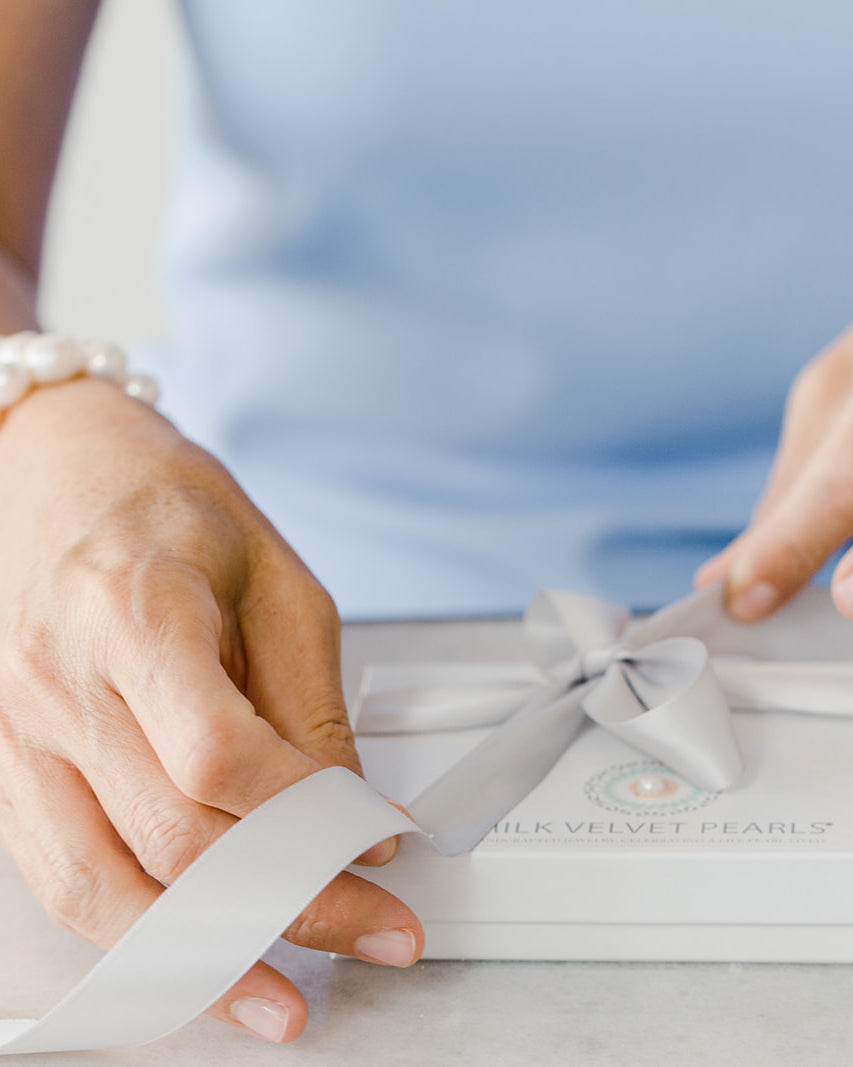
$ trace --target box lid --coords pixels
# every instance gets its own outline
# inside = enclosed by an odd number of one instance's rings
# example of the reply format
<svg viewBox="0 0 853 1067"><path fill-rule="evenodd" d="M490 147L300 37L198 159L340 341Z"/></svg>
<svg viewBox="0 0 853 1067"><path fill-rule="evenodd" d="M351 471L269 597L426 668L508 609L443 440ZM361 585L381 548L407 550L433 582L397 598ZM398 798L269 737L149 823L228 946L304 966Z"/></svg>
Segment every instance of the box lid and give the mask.
<svg viewBox="0 0 853 1067"><path fill-rule="evenodd" d="M853 719L776 713L736 712L735 725L748 770L742 782L724 793L705 793L595 726L587 726L544 781L504 818L471 854L453 859L441 857L415 838L404 842L400 855L386 870L368 875L408 902L425 922L718 923L853 923ZM484 735L481 730L365 738L359 740L368 778L385 793L406 803Z"/></svg>

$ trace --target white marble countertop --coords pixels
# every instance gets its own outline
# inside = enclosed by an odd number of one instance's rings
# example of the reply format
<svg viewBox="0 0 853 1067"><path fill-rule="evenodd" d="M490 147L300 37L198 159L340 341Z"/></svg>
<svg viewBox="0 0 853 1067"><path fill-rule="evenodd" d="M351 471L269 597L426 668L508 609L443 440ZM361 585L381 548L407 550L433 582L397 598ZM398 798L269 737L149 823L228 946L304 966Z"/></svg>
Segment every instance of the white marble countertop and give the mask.
<svg viewBox="0 0 853 1067"><path fill-rule="evenodd" d="M168 1039L146 1047L111 1052L9 1057L6 1062L26 1064L221 1064L380 1065L487 1064L491 1067L563 1064L587 1067L657 1067L669 1063L739 1067L835 1067L853 1060L853 965L599 963L425 962L403 971L323 956L281 944L267 956L289 974L305 993L312 1014L305 1034L291 1046L268 1046L204 1017ZM0 853L0 1014L38 1017L60 998L99 958L98 951L51 925L6 854ZM350 694L365 658L498 658L518 636L514 622L353 626L345 636L345 677Z"/></svg>

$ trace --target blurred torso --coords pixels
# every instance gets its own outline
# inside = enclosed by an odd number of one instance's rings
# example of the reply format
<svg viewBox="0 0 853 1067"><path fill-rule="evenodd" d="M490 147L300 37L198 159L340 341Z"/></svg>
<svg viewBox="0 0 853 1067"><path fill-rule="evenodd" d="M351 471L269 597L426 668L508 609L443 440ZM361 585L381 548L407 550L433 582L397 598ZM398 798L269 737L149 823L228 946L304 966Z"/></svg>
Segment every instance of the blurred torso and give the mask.
<svg viewBox="0 0 853 1067"><path fill-rule="evenodd" d="M853 15L842 1L806 6L791 0L686 5L678 1L605 3L347 0L183 0L200 71L193 92L172 246L178 353L211 385L182 406L176 373L177 417L228 460L352 615L516 607L539 583L572 584L648 604L684 589L690 566L743 524L770 458L786 386L801 363L845 324L852 306L846 262L853 243L853 73L847 54Z"/></svg>

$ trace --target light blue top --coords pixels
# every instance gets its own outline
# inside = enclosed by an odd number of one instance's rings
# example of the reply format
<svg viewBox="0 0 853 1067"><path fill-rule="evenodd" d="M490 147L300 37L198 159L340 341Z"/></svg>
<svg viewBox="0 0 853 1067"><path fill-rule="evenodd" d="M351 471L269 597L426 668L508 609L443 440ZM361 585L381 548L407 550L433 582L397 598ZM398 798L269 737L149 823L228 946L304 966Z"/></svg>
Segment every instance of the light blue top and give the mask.
<svg viewBox="0 0 853 1067"><path fill-rule="evenodd" d="M853 7L848 0L597 0L182 0L196 54L170 243L169 274L175 313L175 356L167 371L167 407L186 430L220 455L331 591L346 616L513 611L540 586L573 587L648 606L688 591L692 569L743 526L767 472L787 386L797 369L853 317L850 262L853 255Z"/></svg>

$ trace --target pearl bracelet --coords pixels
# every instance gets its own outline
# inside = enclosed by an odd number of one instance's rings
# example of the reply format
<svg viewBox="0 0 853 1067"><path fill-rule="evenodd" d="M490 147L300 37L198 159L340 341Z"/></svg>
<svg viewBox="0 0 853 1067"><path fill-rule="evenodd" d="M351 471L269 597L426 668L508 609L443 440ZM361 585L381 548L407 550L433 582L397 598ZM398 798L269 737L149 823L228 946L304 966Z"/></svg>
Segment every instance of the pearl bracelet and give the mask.
<svg viewBox="0 0 853 1067"><path fill-rule="evenodd" d="M52 334L28 331L0 338L0 415L20 400L33 388L40 385L59 383L81 376L87 376L111 381L121 387L126 394L154 406L159 396L159 388L155 380L148 375L126 373L125 353L115 344L87 341L83 342Z"/></svg>

